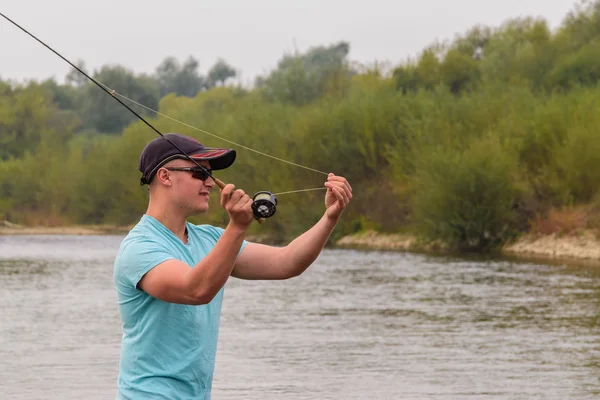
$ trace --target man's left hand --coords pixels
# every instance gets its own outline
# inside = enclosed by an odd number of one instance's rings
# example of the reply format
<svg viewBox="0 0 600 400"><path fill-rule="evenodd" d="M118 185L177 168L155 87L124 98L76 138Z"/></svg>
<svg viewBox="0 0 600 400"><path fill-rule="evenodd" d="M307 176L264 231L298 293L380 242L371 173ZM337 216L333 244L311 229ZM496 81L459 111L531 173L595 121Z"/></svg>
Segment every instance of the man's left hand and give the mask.
<svg viewBox="0 0 600 400"><path fill-rule="evenodd" d="M352 188L346 179L341 176L337 176L330 172L327 182L325 184L327 190L325 198L326 214L328 218L336 220L338 219L343 211L347 206L352 198Z"/></svg>

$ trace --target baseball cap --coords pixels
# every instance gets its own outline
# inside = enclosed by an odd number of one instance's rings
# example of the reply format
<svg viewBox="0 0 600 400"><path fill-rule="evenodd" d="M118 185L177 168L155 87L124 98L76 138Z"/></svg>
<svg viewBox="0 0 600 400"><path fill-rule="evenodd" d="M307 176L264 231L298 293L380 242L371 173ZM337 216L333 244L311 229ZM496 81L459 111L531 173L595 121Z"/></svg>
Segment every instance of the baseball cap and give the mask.
<svg viewBox="0 0 600 400"><path fill-rule="evenodd" d="M143 173L140 181L141 185L149 184L157 170L163 165L172 160L177 159L189 159L181 152L183 151L194 160L198 161L203 160L209 161L212 170L219 170L227 168L232 165L236 157L236 151L232 149L222 148L211 148L203 145L195 139L190 137L175 133L168 133L158 137L147 144L141 153L139 161L139 171Z"/></svg>

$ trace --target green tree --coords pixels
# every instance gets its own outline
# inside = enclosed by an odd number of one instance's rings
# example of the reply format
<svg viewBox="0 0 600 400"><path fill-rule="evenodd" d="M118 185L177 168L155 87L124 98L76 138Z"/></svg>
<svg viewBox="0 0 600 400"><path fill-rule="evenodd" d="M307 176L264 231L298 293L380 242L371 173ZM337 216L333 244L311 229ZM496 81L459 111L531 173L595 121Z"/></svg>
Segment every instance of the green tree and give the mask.
<svg viewBox="0 0 600 400"><path fill-rule="evenodd" d="M73 129L78 121L72 113L61 112L52 101L53 96L46 84L29 83L25 86L13 87L6 83L0 82L0 160L23 157L26 153L35 151L43 139L49 137L60 143L64 143L71 135Z"/></svg>
<svg viewBox="0 0 600 400"><path fill-rule="evenodd" d="M92 83L88 83L82 88L80 104L82 117L86 127L96 132L109 133L120 133L126 125L138 119L133 114L105 92ZM101 83L123 95L150 108L157 109L160 96L158 87L155 80L147 76L135 76L132 72L121 66L103 66L93 77ZM135 106L130 106L141 115L148 115L148 112Z"/></svg>
<svg viewBox="0 0 600 400"><path fill-rule="evenodd" d="M516 160L494 138L490 137L475 141L463 152L440 148L430 152L420 160L418 169L412 183L414 192L413 202L414 218L429 238L440 240L461 251L487 251L503 243L515 233L515 216L514 205L519 194L512 175L516 170Z"/></svg>
<svg viewBox="0 0 600 400"><path fill-rule="evenodd" d="M208 73L206 81L206 87L211 88L219 84L224 85L228 78L232 78L236 76L236 71L228 64L223 60L219 59L213 66Z"/></svg>
<svg viewBox="0 0 600 400"><path fill-rule="evenodd" d="M450 50L446 55L440 67L441 80L448 86L453 93L458 93L468 88L471 88L477 85L480 77L480 72L478 64L473 55L461 53L457 50Z"/></svg>
<svg viewBox="0 0 600 400"><path fill-rule="evenodd" d="M60 85L53 79L47 79L41 83L51 94L52 98L52 102L61 110L77 110L78 89L70 85Z"/></svg>
<svg viewBox="0 0 600 400"><path fill-rule="evenodd" d="M303 54L286 55L279 62L277 68L266 77L258 77L255 85L260 88L267 99L288 103L298 106L306 105L325 94L330 80L339 77L340 72L349 76L353 73L348 64L347 57L350 47L345 41L327 47L321 46L312 48Z"/></svg>
<svg viewBox="0 0 600 400"><path fill-rule="evenodd" d="M549 73L546 78L546 85L550 88L560 87L561 88L567 88L580 85L585 86L595 86L600 80L600 40L583 46L573 53L566 55L556 62L553 69Z"/></svg>
<svg viewBox="0 0 600 400"><path fill-rule="evenodd" d="M395 68L393 72L393 75L395 79L397 89L401 91L405 94L419 90L419 80L417 74L416 67L413 65L402 65Z"/></svg>
<svg viewBox="0 0 600 400"><path fill-rule="evenodd" d="M89 82L88 78L84 76L81 72L74 68L72 68L66 76L65 80L67 84L77 87L80 87L84 85ZM86 69L84 60L78 60L75 64L79 69L89 75L89 73Z"/></svg>
<svg viewBox="0 0 600 400"><path fill-rule="evenodd" d="M182 65L173 57L166 57L157 68L154 76L158 82L160 90L160 98L170 93L174 93L179 96L194 97L197 93L205 88L206 84L205 78L198 73L199 62L194 58L190 56Z"/></svg>
<svg viewBox="0 0 600 400"><path fill-rule="evenodd" d="M556 36L556 45L563 51L569 52L576 51L583 46L592 42L600 37L600 1L596 0L579 0L576 4L573 10L568 13Z"/></svg>

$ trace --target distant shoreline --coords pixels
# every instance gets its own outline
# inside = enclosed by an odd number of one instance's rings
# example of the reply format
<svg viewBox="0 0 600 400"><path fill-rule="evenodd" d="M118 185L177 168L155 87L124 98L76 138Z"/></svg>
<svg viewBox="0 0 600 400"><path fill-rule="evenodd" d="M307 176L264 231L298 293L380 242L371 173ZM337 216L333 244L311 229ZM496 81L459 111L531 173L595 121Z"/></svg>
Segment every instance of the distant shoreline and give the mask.
<svg viewBox="0 0 600 400"><path fill-rule="evenodd" d="M576 235L539 235L529 234L522 237L513 242L506 244L500 251L500 255L528 259L543 260L551 262L561 261L583 263L600 267L600 238L590 231L583 231ZM346 236L337 241L336 246L342 248L349 248L379 250L404 251L445 253L447 251L442 244L430 243L422 243L413 236L402 234L385 234L372 231L368 231L352 235Z"/></svg>
<svg viewBox="0 0 600 400"><path fill-rule="evenodd" d="M542 235L538 236L530 234L504 246L499 252L503 255L521 258L533 258L539 260L584 262L600 266L600 238L590 231L583 231L576 235ZM422 243L413 236L404 234L386 234L373 231L367 231L353 235L349 235L341 238L334 244L337 248L392 251L446 253L446 250L442 244L430 243ZM0 221L0 236L37 235L95 235L126 234L133 226L122 226L100 225L83 226L27 227Z"/></svg>
<svg viewBox="0 0 600 400"><path fill-rule="evenodd" d="M12 224L5 222L4 223L0 222L0 236L17 235L96 235L119 234L126 234L131 228L131 226L118 226L102 225L80 226L45 226L29 227Z"/></svg>

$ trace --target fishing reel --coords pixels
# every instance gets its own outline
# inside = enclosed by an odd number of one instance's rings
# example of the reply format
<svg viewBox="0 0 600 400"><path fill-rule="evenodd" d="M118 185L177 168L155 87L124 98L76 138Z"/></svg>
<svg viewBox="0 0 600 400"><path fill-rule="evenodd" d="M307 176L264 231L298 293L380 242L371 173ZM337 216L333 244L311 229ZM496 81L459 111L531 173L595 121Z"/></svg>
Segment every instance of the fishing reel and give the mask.
<svg viewBox="0 0 600 400"><path fill-rule="evenodd" d="M261 191L256 193L253 197L253 201L252 208L255 218L260 220L261 219L268 218L274 215L276 211L277 199L271 192L265 191Z"/></svg>

